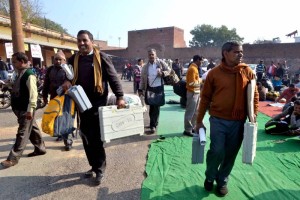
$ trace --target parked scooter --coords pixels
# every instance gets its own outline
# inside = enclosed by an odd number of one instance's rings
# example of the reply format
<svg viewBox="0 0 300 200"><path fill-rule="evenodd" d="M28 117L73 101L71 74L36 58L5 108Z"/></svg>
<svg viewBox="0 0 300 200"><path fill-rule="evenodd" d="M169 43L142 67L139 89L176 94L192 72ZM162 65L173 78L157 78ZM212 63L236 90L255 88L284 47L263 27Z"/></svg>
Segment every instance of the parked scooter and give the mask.
<svg viewBox="0 0 300 200"><path fill-rule="evenodd" d="M0 109L5 109L11 106L11 93L12 87L8 84L5 82L1 80L0 81Z"/></svg>

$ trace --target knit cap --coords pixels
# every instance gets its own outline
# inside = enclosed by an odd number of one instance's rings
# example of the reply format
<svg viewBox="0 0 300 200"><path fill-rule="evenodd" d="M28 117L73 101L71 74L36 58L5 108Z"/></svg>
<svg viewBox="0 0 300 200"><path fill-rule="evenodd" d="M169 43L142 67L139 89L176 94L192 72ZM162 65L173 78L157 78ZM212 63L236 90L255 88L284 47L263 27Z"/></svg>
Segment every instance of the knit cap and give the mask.
<svg viewBox="0 0 300 200"><path fill-rule="evenodd" d="M54 58L59 58L64 60L65 62L66 58L65 55L62 50L59 50L54 56Z"/></svg>

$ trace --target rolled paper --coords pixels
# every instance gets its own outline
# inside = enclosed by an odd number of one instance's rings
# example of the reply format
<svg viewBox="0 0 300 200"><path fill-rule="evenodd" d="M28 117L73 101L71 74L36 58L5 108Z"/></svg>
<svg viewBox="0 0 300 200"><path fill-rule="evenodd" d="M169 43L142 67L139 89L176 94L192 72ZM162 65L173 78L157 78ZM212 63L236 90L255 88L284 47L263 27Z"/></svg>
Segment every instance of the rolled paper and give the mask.
<svg viewBox="0 0 300 200"><path fill-rule="evenodd" d="M205 129L204 128L200 128L199 131L199 135L200 143L201 145L205 145L206 143L206 138Z"/></svg>

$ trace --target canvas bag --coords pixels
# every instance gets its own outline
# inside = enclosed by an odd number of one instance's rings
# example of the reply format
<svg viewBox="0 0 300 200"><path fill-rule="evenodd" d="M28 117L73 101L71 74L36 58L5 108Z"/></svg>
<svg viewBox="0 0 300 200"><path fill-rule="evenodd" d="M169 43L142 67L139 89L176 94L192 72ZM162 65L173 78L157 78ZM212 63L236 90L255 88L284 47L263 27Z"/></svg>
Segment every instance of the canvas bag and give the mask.
<svg viewBox="0 0 300 200"><path fill-rule="evenodd" d="M63 95L61 96L57 96L49 101L48 105L45 109L42 119L42 123L41 125L43 132L53 137L62 136L66 136L71 133L75 130L74 126L75 112L75 104L73 100L67 95Z"/></svg>
<svg viewBox="0 0 300 200"><path fill-rule="evenodd" d="M163 83L160 85L162 86L155 87L151 87L147 86L145 94L145 102L147 105L162 106L165 104L165 99L164 88ZM158 77L156 77L152 83L151 86L155 80ZM160 81L162 82L162 80Z"/></svg>

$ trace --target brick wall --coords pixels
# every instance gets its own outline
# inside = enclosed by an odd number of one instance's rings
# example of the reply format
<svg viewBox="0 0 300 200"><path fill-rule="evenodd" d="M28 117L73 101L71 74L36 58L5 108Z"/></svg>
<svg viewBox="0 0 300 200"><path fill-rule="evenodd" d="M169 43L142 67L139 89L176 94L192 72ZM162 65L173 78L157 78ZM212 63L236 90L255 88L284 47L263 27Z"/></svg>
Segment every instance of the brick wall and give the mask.
<svg viewBox="0 0 300 200"><path fill-rule="evenodd" d="M103 50L103 51L121 58L115 60L118 60L117 68L127 62L135 64L138 58L147 59L147 50L154 47L157 51L158 58L169 58L173 60L178 57L181 63L189 62L194 55L198 54L203 56L208 59L213 59L218 63L221 59L221 48L212 47L196 48L186 47L186 44L184 40L184 30L176 27L167 27L163 28L150 29L130 31L128 33L128 48L121 50ZM264 60L266 65L269 65L273 60L275 64L286 60L291 72L299 71L300 67L300 43L275 43L273 44L247 44L243 45L244 55L244 62L249 63L259 63L260 59Z"/></svg>

